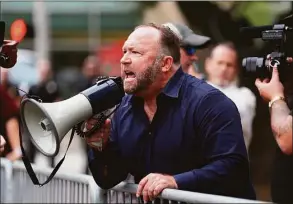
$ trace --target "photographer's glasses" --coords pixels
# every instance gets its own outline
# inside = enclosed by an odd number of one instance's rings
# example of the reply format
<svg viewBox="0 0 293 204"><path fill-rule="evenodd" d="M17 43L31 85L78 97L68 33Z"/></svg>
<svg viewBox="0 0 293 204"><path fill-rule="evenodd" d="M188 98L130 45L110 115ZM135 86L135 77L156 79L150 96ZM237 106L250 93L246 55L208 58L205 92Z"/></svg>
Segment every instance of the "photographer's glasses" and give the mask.
<svg viewBox="0 0 293 204"><path fill-rule="evenodd" d="M185 51L187 54L187 55L191 56L195 54L196 52L196 48L195 47L185 46L186 47L182 47Z"/></svg>

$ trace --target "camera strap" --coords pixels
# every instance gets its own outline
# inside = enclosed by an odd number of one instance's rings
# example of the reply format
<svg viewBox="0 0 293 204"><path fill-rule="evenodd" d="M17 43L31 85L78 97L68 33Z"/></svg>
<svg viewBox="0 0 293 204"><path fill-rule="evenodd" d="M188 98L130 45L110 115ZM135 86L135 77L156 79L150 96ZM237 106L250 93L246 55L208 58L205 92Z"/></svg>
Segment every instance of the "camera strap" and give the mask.
<svg viewBox="0 0 293 204"><path fill-rule="evenodd" d="M22 134L21 128L22 130L22 125L18 125L20 126L19 129L20 143L22 154L22 159L26 169L34 185L38 185L41 187L45 185L50 182L50 181L55 175L59 169L65 159L67 152L72 141L74 136L75 130L73 127L72 130L68 146L65 153L63 157L58 163L51 173L46 181L42 183L40 183L36 175L28 158L28 157L25 152L22 142L23 142L22 138Z"/></svg>

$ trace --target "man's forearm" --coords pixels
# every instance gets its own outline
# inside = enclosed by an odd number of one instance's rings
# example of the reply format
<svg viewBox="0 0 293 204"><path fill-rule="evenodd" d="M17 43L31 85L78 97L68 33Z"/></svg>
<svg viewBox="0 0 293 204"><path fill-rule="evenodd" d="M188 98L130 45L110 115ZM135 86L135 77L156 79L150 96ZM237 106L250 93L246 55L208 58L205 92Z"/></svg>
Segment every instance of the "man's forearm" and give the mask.
<svg viewBox="0 0 293 204"><path fill-rule="evenodd" d="M175 180L178 186L178 189L205 193L214 194L226 195L238 197L243 193L243 198L245 197L246 191L244 192L242 187L236 188L234 186L242 186L246 188L246 185L249 179L246 172L249 171L248 163L245 158L239 155L235 155L233 156L219 159L199 169L195 169L191 171L182 173L180 174L174 175ZM256 199L252 197L248 197L251 199Z"/></svg>
<svg viewBox="0 0 293 204"><path fill-rule="evenodd" d="M90 149L88 157L89 157L89 168L97 185L103 189L109 189L116 185L120 182L126 179L128 173L127 168L128 166L125 160L118 154L114 151L109 150L104 152L100 152L100 153L92 149Z"/></svg>
<svg viewBox="0 0 293 204"><path fill-rule="evenodd" d="M290 111L285 101L279 100L274 103L271 109L271 125L274 136L281 150L286 154L292 154L292 116L290 115Z"/></svg>

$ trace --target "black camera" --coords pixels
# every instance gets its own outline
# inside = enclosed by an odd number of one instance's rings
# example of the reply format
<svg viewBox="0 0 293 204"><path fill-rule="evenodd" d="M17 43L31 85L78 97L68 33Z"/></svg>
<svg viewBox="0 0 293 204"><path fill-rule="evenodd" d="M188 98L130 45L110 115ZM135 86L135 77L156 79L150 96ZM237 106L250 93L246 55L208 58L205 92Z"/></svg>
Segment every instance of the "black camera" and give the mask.
<svg viewBox="0 0 293 204"><path fill-rule="evenodd" d="M257 38L261 38L262 40L271 44L273 50L269 53L262 57L248 57L243 59L242 62L243 74L248 77L263 78L271 78L272 70L274 66L277 66L279 72L280 80L285 81L287 76L293 75L293 60L292 56L288 56L288 49L293 49L293 45L288 46L288 32L293 31L291 27L287 26L284 24L275 24L275 25L255 27L249 27L241 28L240 32L246 37Z"/></svg>

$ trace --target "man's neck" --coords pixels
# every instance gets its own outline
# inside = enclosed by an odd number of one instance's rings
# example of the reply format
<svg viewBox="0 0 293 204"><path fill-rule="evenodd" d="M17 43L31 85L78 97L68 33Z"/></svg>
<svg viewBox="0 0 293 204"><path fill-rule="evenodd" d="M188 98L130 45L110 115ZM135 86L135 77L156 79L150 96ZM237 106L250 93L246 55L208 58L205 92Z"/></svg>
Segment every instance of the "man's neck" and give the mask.
<svg viewBox="0 0 293 204"><path fill-rule="evenodd" d="M153 83L149 89L150 90L149 92L144 94L142 97L144 100L146 104L156 104L156 99L157 97L165 87L174 74L175 74L176 70L174 69L171 70L171 71L165 74L162 74L159 79L157 79L155 83Z"/></svg>

